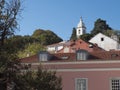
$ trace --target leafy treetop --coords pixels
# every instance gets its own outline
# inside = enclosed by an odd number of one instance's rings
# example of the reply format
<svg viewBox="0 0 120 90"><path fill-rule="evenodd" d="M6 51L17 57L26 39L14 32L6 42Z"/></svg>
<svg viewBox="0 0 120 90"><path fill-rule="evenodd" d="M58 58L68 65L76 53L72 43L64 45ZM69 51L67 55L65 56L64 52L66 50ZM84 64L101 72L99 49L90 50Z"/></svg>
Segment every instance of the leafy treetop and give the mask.
<svg viewBox="0 0 120 90"><path fill-rule="evenodd" d="M106 31L108 30L112 30L111 26L110 28L109 26L106 22L106 21L99 18L100 19L98 19L95 21L93 31L92 29L91 33L93 36L96 35L96 34L101 32L102 33L108 32Z"/></svg>

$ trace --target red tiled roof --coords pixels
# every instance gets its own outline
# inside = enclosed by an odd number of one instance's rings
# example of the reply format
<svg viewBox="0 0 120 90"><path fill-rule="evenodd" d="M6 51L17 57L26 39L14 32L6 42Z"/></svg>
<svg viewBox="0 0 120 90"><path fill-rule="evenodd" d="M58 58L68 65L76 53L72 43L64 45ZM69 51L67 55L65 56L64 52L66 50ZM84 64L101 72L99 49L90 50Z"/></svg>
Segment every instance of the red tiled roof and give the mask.
<svg viewBox="0 0 120 90"><path fill-rule="evenodd" d="M38 62L38 54L36 55L32 55L34 56L26 57L19 60L23 63L29 63Z"/></svg>
<svg viewBox="0 0 120 90"><path fill-rule="evenodd" d="M90 59L98 59L105 60L103 59L111 60L109 59L114 60L120 60L120 51L102 51L98 52L91 52L90 55L91 56L93 57Z"/></svg>
<svg viewBox="0 0 120 90"><path fill-rule="evenodd" d="M120 51L101 51L97 52L90 52L89 55L88 60L120 60ZM55 54L51 54L52 57L50 61L48 62L55 61L75 61L76 59L76 54L74 53L59 53ZM21 59L20 60L21 62L26 63L34 63L32 62L36 63L34 62L39 62L38 54L33 56L32 56Z"/></svg>
<svg viewBox="0 0 120 90"><path fill-rule="evenodd" d="M72 41L73 40L69 41L69 43L70 44L66 45L69 49L69 53L73 53L73 49L78 50L79 49L83 49L89 51L87 52L99 51L103 51L103 49L102 49L96 45L86 42L85 41L81 39L76 39L78 40ZM64 48L58 51L57 53L63 53L64 51L65 46ZM92 47L89 46L92 45Z"/></svg>

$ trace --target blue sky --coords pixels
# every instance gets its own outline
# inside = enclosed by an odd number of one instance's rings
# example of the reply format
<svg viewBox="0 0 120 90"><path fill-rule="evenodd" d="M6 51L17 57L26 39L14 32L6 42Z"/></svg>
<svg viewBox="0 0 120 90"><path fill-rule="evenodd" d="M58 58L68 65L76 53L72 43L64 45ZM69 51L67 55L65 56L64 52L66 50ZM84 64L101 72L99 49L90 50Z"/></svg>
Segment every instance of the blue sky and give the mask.
<svg viewBox="0 0 120 90"><path fill-rule="evenodd" d="M94 22L99 18L100 18L107 21L107 24L111 27L116 30L120 30L120 0L23 0L22 6L24 9L21 14L22 18L21 17L19 21L20 27L20 31L17 31L16 34L19 35L31 35L37 29L51 30L64 40L68 40L70 37L71 36L73 27L76 27L79 22L81 15L87 28L87 32L89 33L93 28L94 26Z"/></svg>

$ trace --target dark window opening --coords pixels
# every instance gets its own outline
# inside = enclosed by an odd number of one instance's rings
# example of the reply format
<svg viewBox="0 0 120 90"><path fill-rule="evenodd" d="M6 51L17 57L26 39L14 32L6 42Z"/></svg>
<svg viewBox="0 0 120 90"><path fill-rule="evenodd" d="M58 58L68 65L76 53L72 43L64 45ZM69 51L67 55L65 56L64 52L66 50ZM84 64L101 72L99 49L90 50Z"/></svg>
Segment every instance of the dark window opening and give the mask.
<svg viewBox="0 0 120 90"><path fill-rule="evenodd" d="M80 35L80 31L79 29L79 33Z"/></svg>
<svg viewBox="0 0 120 90"><path fill-rule="evenodd" d="M117 54L111 54L111 56L112 58L120 56Z"/></svg>
<svg viewBox="0 0 120 90"><path fill-rule="evenodd" d="M104 41L104 38L101 38L101 41Z"/></svg>

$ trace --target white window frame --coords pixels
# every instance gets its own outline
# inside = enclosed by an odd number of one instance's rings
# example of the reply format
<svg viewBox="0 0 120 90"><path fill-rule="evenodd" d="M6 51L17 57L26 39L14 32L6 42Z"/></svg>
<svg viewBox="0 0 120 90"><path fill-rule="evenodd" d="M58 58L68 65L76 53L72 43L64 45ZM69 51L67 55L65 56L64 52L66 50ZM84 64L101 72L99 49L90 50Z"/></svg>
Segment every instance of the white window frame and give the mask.
<svg viewBox="0 0 120 90"><path fill-rule="evenodd" d="M86 88L85 86L86 89L84 90L88 90L88 78L75 78L75 90L80 90L76 87L79 87L77 86L78 80L85 80L86 82ZM81 90L83 90L82 88Z"/></svg>
<svg viewBox="0 0 120 90"><path fill-rule="evenodd" d="M77 56L77 60L86 60L86 56L87 57L85 53L86 52L80 53L78 51Z"/></svg>
<svg viewBox="0 0 120 90"><path fill-rule="evenodd" d="M48 58L47 54L42 54L44 53L40 54L39 53L39 57L40 61L47 61L48 59Z"/></svg>
<svg viewBox="0 0 120 90"><path fill-rule="evenodd" d="M119 80L119 88L120 90L120 77L113 77L115 78L110 78L110 90L117 90L119 89L113 89L112 86L112 80Z"/></svg>
<svg viewBox="0 0 120 90"><path fill-rule="evenodd" d="M64 53L69 53L70 49L69 51L69 47L65 47L64 49Z"/></svg>

